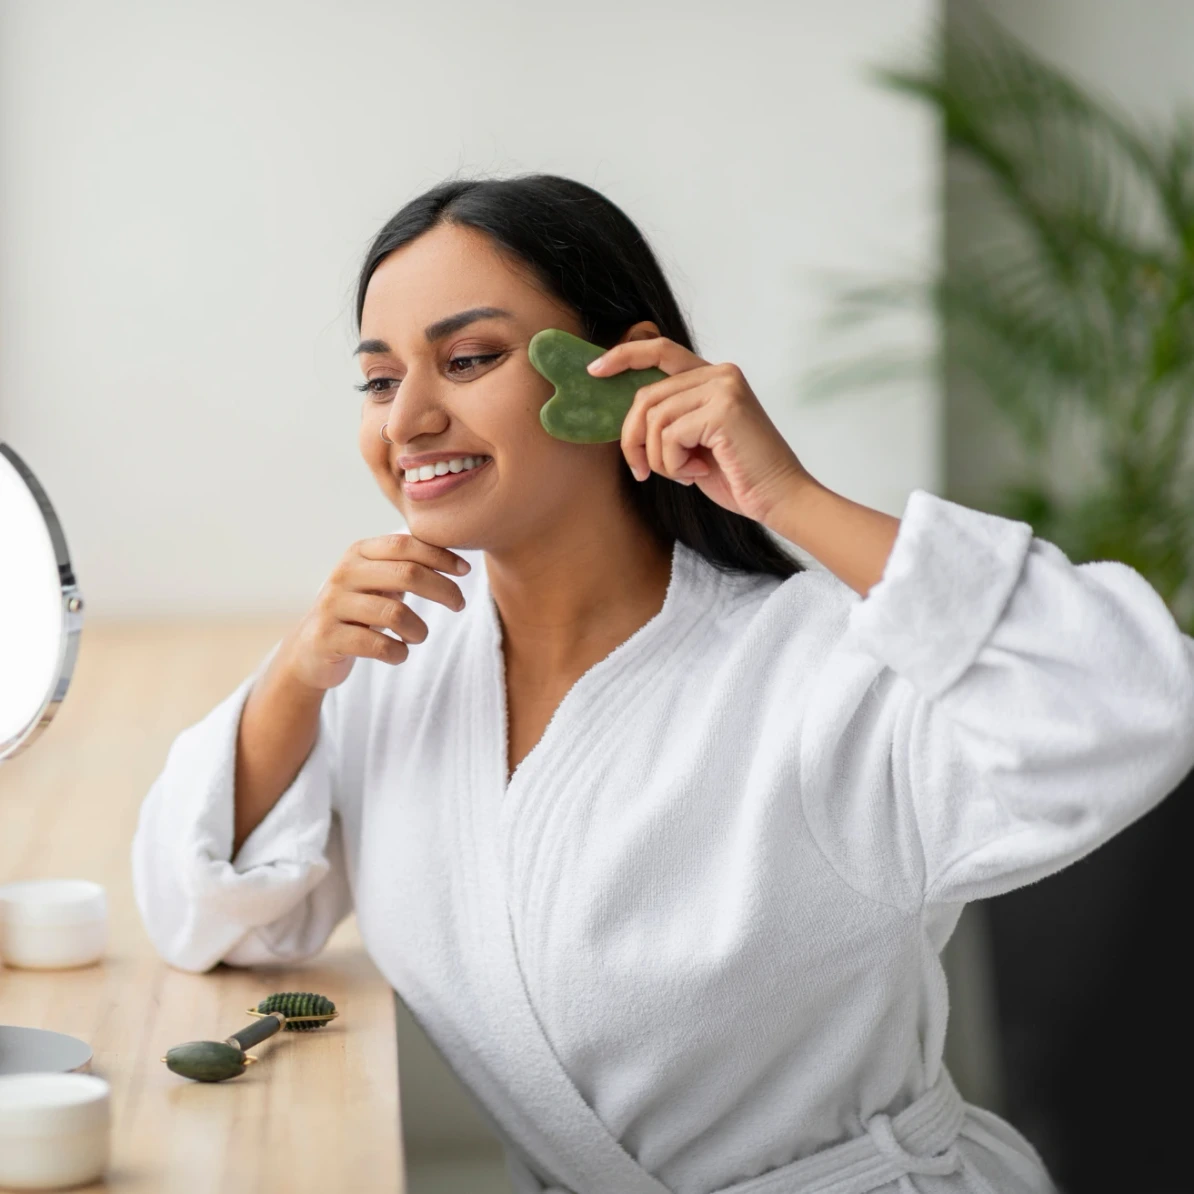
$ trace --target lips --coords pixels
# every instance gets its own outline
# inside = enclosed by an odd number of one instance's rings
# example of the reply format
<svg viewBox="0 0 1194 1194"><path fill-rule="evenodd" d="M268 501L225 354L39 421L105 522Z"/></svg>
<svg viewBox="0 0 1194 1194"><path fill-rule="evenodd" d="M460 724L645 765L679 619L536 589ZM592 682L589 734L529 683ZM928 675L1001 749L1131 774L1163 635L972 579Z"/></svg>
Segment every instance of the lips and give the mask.
<svg viewBox="0 0 1194 1194"><path fill-rule="evenodd" d="M449 472L457 473L477 466L488 458L485 454L474 453L424 458L415 463L409 458L399 458L398 468L408 475L412 472L419 474L426 472L427 476L407 477L412 481L426 479ZM445 466L441 472L439 465Z"/></svg>
<svg viewBox="0 0 1194 1194"><path fill-rule="evenodd" d="M400 474L400 482L405 493L415 502L435 498L466 483L477 475L485 472L492 463L491 457L473 468L456 473L448 473L425 480L411 482L405 479L405 473Z"/></svg>

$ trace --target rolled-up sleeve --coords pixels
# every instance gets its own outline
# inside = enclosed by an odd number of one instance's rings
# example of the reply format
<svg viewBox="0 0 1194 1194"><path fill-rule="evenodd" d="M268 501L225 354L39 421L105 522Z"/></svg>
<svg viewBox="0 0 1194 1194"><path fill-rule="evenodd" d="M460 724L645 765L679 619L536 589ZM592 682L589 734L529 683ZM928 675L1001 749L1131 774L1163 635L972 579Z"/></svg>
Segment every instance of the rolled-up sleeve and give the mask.
<svg viewBox="0 0 1194 1194"><path fill-rule="evenodd" d="M172 743L163 768L143 801L132 845L132 873L135 899L152 943L164 959L183 970L204 971L221 962L245 966L298 961L317 952L352 906L336 802L335 688L323 700L315 744L289 787L232 858L236 746L242 708L255 681L280 645L276 643L257 669L201 720L181 732Z"/></svg>
<svg viewBox="0 0 1194 1194"><path fill-rule="evenodd" d="M842 797L819 815L823 833L855 873L884 873L887 891L897 876L909 897L924 902L959 902L996 895L1045 876L1085 855L1161 801L1194 766L1194 640L1182 633L1160 595L1132 567L1110 560L1074 565L1056 545L1035 537L1029 524L992 516L915 489L911 495L882 578L849 612L847 627L820 674L815 711L802 739L802 773L820 803ZM859 841L873 845L869 863L858 855ZM886 667L881 673L867 667L864 656Z"/></svg>

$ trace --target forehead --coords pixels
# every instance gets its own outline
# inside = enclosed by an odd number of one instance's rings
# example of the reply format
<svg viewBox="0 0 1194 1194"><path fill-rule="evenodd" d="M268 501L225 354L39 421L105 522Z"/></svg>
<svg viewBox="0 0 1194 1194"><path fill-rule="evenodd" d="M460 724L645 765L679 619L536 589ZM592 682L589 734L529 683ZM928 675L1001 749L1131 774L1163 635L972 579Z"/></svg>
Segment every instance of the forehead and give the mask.
<svg viewBox="0 0 1194 1194"><path fill-rule="evenodd" d="M370 325L407 326L421 330L427 323L457 311L482 306L500 306L516 312L544 303L546 297L510 259L498 251L486 235L473 229L442 224L385 257L369 279L362 314L362 335Z"/></svg>

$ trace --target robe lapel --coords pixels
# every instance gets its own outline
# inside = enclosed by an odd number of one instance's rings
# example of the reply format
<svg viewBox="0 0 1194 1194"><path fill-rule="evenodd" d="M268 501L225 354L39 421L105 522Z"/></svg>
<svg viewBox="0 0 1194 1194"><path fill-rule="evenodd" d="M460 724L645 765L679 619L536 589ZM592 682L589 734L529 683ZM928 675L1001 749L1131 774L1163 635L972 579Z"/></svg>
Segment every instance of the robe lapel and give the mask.
<svg viewBox="0 0 1194 1194"><path fill-rule="evenodd" d="M670 1194L666 1187L648 1173L619 1144L578 1091L546 1038L529 996L519 956L511 909L520 906L510 895L516 876L510 865L519 828L519 803L541 767L557 767L560 760L554 747L560 736L545 734L506 787L507 738L504 666L496 608L487 589L471 626L470 661L470 810L478 840L475 858L484 871L477 886L485 901L488 930L485 982L494 1018L501 1021L500 1038L491 1042L498 1052L489 1059L506 1089L503 1105L489 1108L544 1183L587 1194ZM670 584L665 607L674 594Z"/></svg>

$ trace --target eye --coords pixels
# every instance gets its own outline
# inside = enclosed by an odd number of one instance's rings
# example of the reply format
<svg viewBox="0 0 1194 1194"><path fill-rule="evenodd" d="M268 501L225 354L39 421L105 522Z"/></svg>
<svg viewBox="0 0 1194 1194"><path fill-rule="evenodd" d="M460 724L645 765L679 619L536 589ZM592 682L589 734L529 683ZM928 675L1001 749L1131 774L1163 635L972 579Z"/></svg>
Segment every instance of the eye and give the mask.
<svg viewBox="0 0 1194 1194"><path fill-rule="evenodd" d="M385 377L375 377L361 383L354 384L354 388L360 392L367 393L379 401L390 400L401 383L401 379ZM486 363L496 360L506 354L496 353L467 355L451 358L448 363L448 373L458 376L466 375Z"/></svg>
<svg viewBox="0 0 1194 1194"><path fill-rule="evenodd" d="M450 358L448 372L458 374L470 372L479 365L498 359L503 353L489 353L491 354L472 355ZM455 369L451 366L461 366Z"/></svg>
<svg viewBox="0 0 1194 1194"><path fill-rule="evenodd" d="M400 379L381 377L377 377L354 385L355 390L368 393L373 396L389 399L400 384Z"/></svg>

